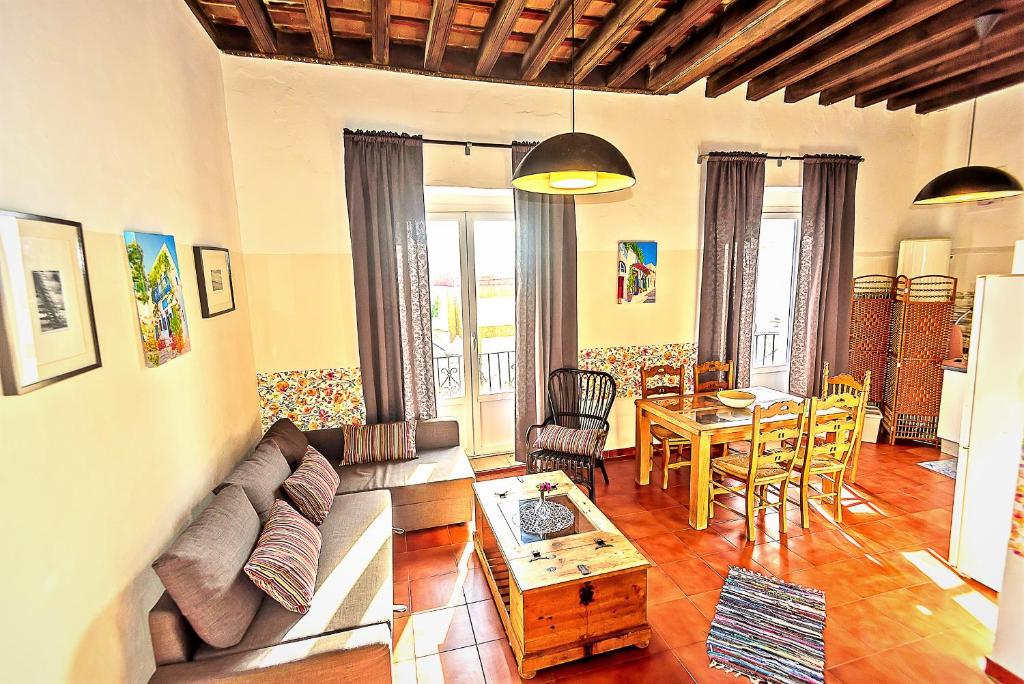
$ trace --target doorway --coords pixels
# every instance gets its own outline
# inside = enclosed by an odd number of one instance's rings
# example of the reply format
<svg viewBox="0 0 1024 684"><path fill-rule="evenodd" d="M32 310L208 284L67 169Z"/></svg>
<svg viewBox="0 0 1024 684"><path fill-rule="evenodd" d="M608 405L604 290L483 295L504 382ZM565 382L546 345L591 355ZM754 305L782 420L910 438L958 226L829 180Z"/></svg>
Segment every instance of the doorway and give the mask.
<svg viewBox="0 0 1024 684"><path fill-rule="evenodd" d="M511 452L514 448L515 326L515 222L512 212L490 211L428 212L427 223L432 329L434 379L439 415L459 419L463 443L472 456L484 456Z"/></svg>
<svg viewBox="0 0 1024 684"><path fill-rule="evenodd" d="M800 214L796 212L765 211L762 216L758 248L757 273L754 301L754 325L752 333L751 366L751 385L768 387L788 393L792 323L792 312L794 301Z"/></svg>

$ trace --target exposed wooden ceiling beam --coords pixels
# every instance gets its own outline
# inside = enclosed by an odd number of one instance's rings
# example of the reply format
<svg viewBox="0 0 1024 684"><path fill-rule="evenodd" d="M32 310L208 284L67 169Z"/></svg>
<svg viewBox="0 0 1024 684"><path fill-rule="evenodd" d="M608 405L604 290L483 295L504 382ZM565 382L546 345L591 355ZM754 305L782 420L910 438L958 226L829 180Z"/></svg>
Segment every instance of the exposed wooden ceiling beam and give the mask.
<svg viewBox="0 0 1024 684"><path fill-rule="evenodd" d="M391 0L371 0L371 57L374 64L388 65L390 57L390 26Z"/></svg>
<svg viewBox="0 0 1024 684"><path fill-rule="evenodd" d="M914 110L919 114L925 114L952 106L970 100L974 98L1024 83L1024 69L996 80L981 82L976 86L947 94L932 100L918 104Z"/></svg>
<svg viewBox="0 0 1024 684"><path fill-rule="evenodd" d="M308 21L310 33L313 39L315 49L318 56L324 59L333 59L334 54L333 43L329 14L324 0L303 0Z"/></svg>
<svg viewBox="0 0 1024 684"><path fill-rule="evenodd" d="M498 0L490 14L477 54L475 73L479 76L486 76L490 73L501 54L504 47L515 25L525 6L525 0Z"/></svg>
<svg viewBox="0 0 1024 684"><path fill-rule="evenodd" d="M608 54L621 43L644 17L657 6L659 0L622 0L609 14L595 32L593 32L576 57L576 79L581 80L597 67Z"/></svg>
<svg viewBox="0 0 1024 684"><path fill-rule="evenodd" d="M790 59L876 10L888 4L892 0L853 0L836 9L831 2L815 12L793 32L769 44L765 49L733 66L727 66L710 77L707 82L706 93L707 97L717 97Z"/></svg>
<svg viewBox="0 0 1024 684"><path fill-rule="evenodd" d="M833 87L902 57L909 55L930 45L944 40L967 28L973 27L976 17L980 14L1005 5L1005 0L983 0L962 3L927 19L860 51L855 55L788 86L785 95L785 102L796 102L828 88Z"/></svg>
<svg viewBox="0 0 1024 684"><path fill-rule="evenodd" d="M243 22L249 31L256 49L265 54L273 54L277 52L277 36L264 4L262 0L234 0L237 9Z"/></svg>
<svg viewBox="0 0 1024 684"><path fill-rule="evenodd" d="M792 21L818 4L819 0L760 0L750 5L733 5L683 44L662 64L653 70L648 81L650 89L659 93L678 92L706 76L716 69L733 59L744 50L756 45Z"/></svg>
<svg viewBox="0 0 1024 684"><path fill-rule="evenodd" d="M896 110L915 105L923 104L957 95L962 91L968 91L968 100L975 89L981 94L981 88L988 83L1010 77L1024 70L1024 57L1013 56L963 75L952 78L921 88L910 91L888 100L887 109Z"/></svg>
<svg viewBox="0 0 1024 684"><path fill-rule="evenodd" d="M424 53L424 68L431 72L439 70L442 62L454 19L457 6L457 0L432 0L431 13Z"/></svg>
<svg viewBox="0 0 1024 684"><path fill-rule="evenodd" d="M873 14L836 35L823 48L811 50L772 69L751 81L748 85L746 96L748 100L759 100L774 92L841 61L931 16L957 4L959 0L901 0L901 2Z"/></svg>
<svg viewBox="0 0 1024 684"><path fill-rule="evenodd" d="M669 10L655 23L651 32L629 47L626 52L613 66L613 71L608 83L611 87L620 87L642 69L655 61L668 49L677 43L709 13L722 4L722 0L685 0L674 9Z"/></svg>
<svg viewBox="0 0 1024 684"><path fill-rule="evenodd" d="M218 43L218 34L215 26L203 9L198 0L185 0L186 4L195 16L200 25L207 33L216 46Z"/></svg>
<svg viewBox="0 0 1024 684"><path fill-rule="evenodd" d="M930 62L903 77L857 94L855 102L857 107L866 107L916 89L922 88L994 63L1011 56L1024 54L1024 27L1017 27L1017 30L1008 33L999 38L986 40L984 49L975 49L972 53L961 55L949 55L947 59ZM821 94L823 99L833 91L827 91ZM823 101L822 104L831 104L831 101ZM842 92L835 95L849 96ZM846 83L840 88L847 88Z"/></svg>
<svg viewBox="0 0 1024 684"><path fill-rule="evenodd" d="M573 16L573 0L556 0L549 15L538 30L533 41L522 58L522 78L528 82L537 79L554 54L557 49L569 35L574 23L582 13L585 2L577 2L576 17Z"/></svg>
<svg viewBox="0 0 1024 684"><path fill-rule="evenodd" d="M855 95L879 89L887 88L887 84L902 80L915 78L915 74L952 60L971 57L978 47L978 39L974 27L964 30L944 40L915 51L911 54L886 64L878 66L855 78L823 91L819 100L822 105L829 105ZM1017 22L1024 21L1024 10L1007 14L990 36L987 43L998 44L1006 35L1023 30L1024 26ZM887 95L870 103L878 102L888 98Z"/></svg>

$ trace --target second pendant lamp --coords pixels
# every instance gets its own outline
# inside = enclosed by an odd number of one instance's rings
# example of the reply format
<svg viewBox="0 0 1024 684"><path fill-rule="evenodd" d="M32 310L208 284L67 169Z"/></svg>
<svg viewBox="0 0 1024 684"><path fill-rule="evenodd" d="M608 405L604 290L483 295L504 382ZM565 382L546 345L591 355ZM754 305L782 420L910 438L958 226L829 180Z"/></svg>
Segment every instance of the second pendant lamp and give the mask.
<svg viewBox="0 0 1024 684"><path fill-rule="evenodd" d="M627 159L613 144L596 135L575 131L575 23L577 19L574 0L570 9L572 26L571 33L572 40L570 65L572 108L571 114L572 131L546 139L531 150L522 160L513 174L512 184L516 189L544 194L572 195L605 193L629 188L636 183L635 175Z"/></svg>

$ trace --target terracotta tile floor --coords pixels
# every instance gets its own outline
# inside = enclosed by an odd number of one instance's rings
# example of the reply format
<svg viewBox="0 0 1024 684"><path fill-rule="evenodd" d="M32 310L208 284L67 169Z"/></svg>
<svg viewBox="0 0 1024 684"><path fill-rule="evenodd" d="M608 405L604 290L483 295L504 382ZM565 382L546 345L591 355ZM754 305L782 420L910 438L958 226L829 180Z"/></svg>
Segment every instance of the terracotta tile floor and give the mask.
<svg viewBox="0 0 1024 684"><path fill-rule="evenodd" d="M826 634L826 681L847 684L862 682L986 682L983 659L991 650L996 597L988 590L958 576L946 563L954 481L914 464L942 457L935 449L864 444L857 484L848 486L844 499L844 523L836 526L827 512L815 510L811 530L800 529L798 507L790 506L788 534L780 534L777 514L761 515L755 542L747 543L737 501L730 502L733 511L720 509L710 529L696 532L687 524L688 469L673 471L669 490L635 485L633 459L609 461L610 486L599 484L598 505L654 564L649 576L649 619L655 634L648 649L630 648L541 671L532 682L657 682L746 682L708 667L704 643L728 566L738 565L825 591L828 611ZM409 605L412 613L395 619L395 682L407 684L520 682L513 657L464 526L411 532L395 540L395 601Z"/></svg>

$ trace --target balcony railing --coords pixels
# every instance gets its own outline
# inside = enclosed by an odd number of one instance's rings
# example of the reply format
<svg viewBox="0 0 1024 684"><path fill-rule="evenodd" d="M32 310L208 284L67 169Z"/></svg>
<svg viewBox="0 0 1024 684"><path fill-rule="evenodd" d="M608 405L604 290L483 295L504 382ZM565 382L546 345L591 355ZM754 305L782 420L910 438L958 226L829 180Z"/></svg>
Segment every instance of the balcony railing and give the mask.
<svg viewBox="0 0 1024 684"><path fill-rule="evenodd" d="M479 373L480 393L491 394L513 390L515 381L515 351L500 351L479 354ZM435 385L438 397L443 398L456 398L466 395L463 383L463 355L446 355L433 357L433 366Z"/></svg>
<svg viewBox="0 0 1024 684"><path fill-rule="evenodd" d="M778 342L779 332L774 331L772 332L755 332L753 336L753 363L754 367L768 367L781 364L785 358L785 354L784 350L778 347Z"/></svg>

